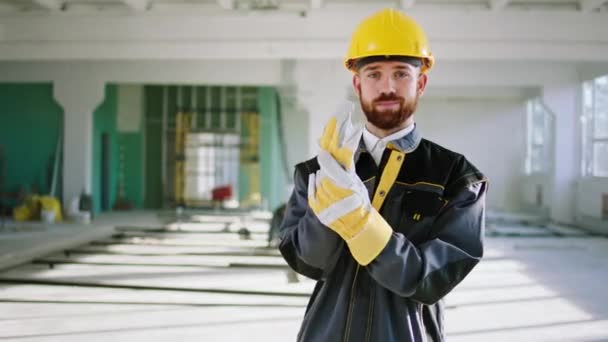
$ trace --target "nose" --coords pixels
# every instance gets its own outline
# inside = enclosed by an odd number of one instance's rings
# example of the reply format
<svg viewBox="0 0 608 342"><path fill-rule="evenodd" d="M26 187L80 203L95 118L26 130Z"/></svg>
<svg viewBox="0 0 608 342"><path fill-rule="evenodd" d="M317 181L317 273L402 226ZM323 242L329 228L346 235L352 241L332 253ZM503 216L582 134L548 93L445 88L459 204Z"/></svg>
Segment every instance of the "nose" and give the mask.
<svg viewBox="0 0 608 342"><path fill-rule="evenodd" d="M378 91L381 95L389 95L394 94L396 93L395 84L395 80L394 80L390 77L383 77L379 83L378 86L379 86Z"/></svg>

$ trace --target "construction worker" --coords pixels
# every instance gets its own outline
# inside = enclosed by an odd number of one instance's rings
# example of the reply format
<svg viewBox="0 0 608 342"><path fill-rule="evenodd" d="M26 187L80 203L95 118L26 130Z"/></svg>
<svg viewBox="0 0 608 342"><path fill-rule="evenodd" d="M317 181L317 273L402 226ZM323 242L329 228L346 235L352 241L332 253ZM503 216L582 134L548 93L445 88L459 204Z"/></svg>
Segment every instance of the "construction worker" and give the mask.
<svg viewBox="0 0 608 342"><path fill-rule="evenodd" d="M396 10L385 9L363 20L354 32L345 63L347 69L353 72L353 85L367 120L363 128L353 125L348 116L330 118L320 139L318 156L295 166L294 190L288 202L281 228L280 250L289 265L297 272L318 281L308 304L297 340L314 342L331 341L440 341L444 339L442 298L466 277L483 256L483 244L486 179L463 155L451 151L423 138L414 118L418 99L423 93L434 61L424 31L413 19Z"/></svg>

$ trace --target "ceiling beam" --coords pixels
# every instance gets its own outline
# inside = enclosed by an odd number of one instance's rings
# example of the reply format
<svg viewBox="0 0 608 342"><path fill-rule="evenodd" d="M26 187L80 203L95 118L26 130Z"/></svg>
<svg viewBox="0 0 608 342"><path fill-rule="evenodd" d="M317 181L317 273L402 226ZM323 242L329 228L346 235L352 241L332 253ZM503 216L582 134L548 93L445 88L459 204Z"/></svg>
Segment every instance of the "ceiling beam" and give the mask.
<svg viewBox="0 0 608 342"><path fill-rule="evenodd" d="M214 2L215 13L204 15L186 15L140 16L137 20L119 13L114 15L66 16L4 16L0 22L0 60L122 59L208 59L212 58L253 59L272 59L293 58L298 59L341 58L345 52L351 30L368 12L333 12L327 9L329 2L314 15L301 17L295 13L262 12L250 15L223 10ZM481 11L468 13L466 25L452 12L418 12L415 18L424 25L433 52L440 64L446 60L518 60L593 61L608 61L608 22L604 16L565 12L544 13L542 22L537 13L506 11L493 12Z"/></svg>
<svg viewBox="0 0 608 342"><path fill-rule="evenodd" d="M217 0L218 3L220 7L226 10L231 10L235 8L235 1L233 0Z"/></svg>
<svg viewBox="0 0 608 342"><path fill-rule="evenodd" d="M323 0L310 0L310 5L311 9L319 9L323 7Z"/></svg>
<svg viewBox="0 0 608 342"><path fill-rule="evenodd" d="M401 8L406 9L413 7L415 3L415 0L400 0L400 4Z"/></svg>
<svg viewBox="0 0 608 342"><path fill-rule="evenodd" d="M0 13L12 12L17 11L17 7L13 4L5 3L0 3Z"/></svg>
<svg viewBox="0 0 608 342"><path fill-rule="evenodd" d="M579 0L579 8L581 12L591 12L600 8L606 1L604 0Z"/></svg>
<svg viewBox="0 0 608 342"><path fill-rule="evenodd" d="M45 82L77 76L88 77L96 81L112 83L169 84L204 84L227 85L280 85L281 77L280 61L266 61L254 60L250 61L236 60L222 60L188 61L174 61L86 62L67 62L39 63L17 62L0 63L0 82Z"/></svg>
<svg viewBox="0 0 608 342"><path fill-rule="evenodd" d="M62 10L63 6L63 1L55 0L34 0L33 2L37 5L47 10L56 11Z"/></svg>
<svg viewBox="0 0 608 342"><path fill-rule="evenodd" d="M353 29L369 12L342 11L338 12L329 11L325 8L314 16L302 17L292 13L262 13L255 15L218 11L208 15L161 16L143 17L136 20L119 14L84 17L76 16L61 17L53 16L18 16L3 17L0 23L0 30L4 32L7 41L18 42L44 41L49 43L74 41L93 43L100 42L127 41L135 43L165 42L186 43L200 41L216 42L221 44L239 40L248 41L258 40L269 42L301 44L323 42L341 42L346 45ZM476 12L468 13L466 25L462 23L461 17L453 12L419 12L415 17L424 27L432 47L434 42L449 41L504 46L511 44L566 45L578 50L577 45L594 45L598 48L608 48L608 22L604 16L582 16L578 13L546 12L540 21L537 13L527 12L522 13L507 11L494 13Z"/></svg>
<svg viewBox="0 0 608 342"><path fill-rule="evenodd" d="M507 6L510 1L511 0L490 0L489 2L489 6L491 10L496 11L502 10L503 9Z"/></svg>
<svg viewBox="0 0 608 342"><path fill-rule="evenodd" d="M150 5L150 0L121 0L122 2L123 3L132 9L136 11L145 11L149 9Z"/></svg>

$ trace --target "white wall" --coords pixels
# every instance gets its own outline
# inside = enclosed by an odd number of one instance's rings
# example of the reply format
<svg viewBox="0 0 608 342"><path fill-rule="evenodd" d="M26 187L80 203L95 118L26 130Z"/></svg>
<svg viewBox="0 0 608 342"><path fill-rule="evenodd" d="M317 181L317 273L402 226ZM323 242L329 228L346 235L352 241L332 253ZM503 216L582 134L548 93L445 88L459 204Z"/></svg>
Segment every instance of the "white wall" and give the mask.
<svg viewBox="0 0 608 342"><path fill-rule="evenodd" d="M298 105L296 100L292 98L281 98L282 110L283 130L285 142L287 164L290 168L291 173L295 165L309 157L309 147L308 143L309 135L309 114L305 109ZM287 176L291 177L291 174Z"/></svg>
<svg viewBox="0 0 608 342"><path fill-rule="evenodd" d="M602 210L601 203L603 194L608 194L608 178L591 177L589 178L584 178L579 180L577 186L577 210L580 215L600 219L602 215Z"/></svg>
<svg viewBox="0 0 608 342"><path fill-rule="evenodd" d="M298 61L294 67L292 80L295 90L294 90L297 100L297 105L307 112L309 123L306 156L298 156L300 160L309 158L317 154L318 148L318 140L322 133L323 128L328 120L346 100L352 86L350 85L352 74L345 69L340 61L331 61L317 60L315 61Z"/></svg>
<svg viewBox="0 0 608 342"><path fill-rule="evenodd" d="M581 107L579 94L580 82L569 82L543 86L542 99L547 109L554 115L554 145L551 175L552 182L551 186L552 200L550 211L551 220L558 223L570 224L574 223L575 213L574 199L576 191L576 182L580 175L580 151L581 147L580 122Z"/></svg>
<svg viewBox="0 0 608 342"><path fill-rule="evenodd" d="M544 216L548 217L550 211L552 194L551 187L551 176L547 173L537 173L530 175L522 175L521 182L519 188L521 192L522 209L526 212L542 214ZM540 194L540 203L538 197Z"/></svg>
<svg viewBox="0 0 608 342"><path fill-rule="evenodd" d="M522 102L511 100L444 100L422 99L416 117L416 121L424 137L456 152L463 154L479 169L489 178L489 191L487 201L489 209L497 210L520 211L523 206L521 202L519 185L524 164L525 138L525 108Z"/></svg>
<svg viewBox="0 0 608 342"><path fill-rule="evenodd" d="M602 178L595 177L591 178L583 178L578 181L576 195L576 223L581 226L593 230L598 231L604 234L608 233L608 221L602 218L602 196L608 193L608 178Z"/></svg>

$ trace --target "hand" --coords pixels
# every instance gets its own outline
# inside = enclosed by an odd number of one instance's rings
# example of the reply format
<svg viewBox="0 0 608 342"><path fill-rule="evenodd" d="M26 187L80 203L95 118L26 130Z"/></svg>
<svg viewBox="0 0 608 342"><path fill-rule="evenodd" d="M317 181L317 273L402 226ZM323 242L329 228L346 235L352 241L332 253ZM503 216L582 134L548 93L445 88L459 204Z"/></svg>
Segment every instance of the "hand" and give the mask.
<svg viewBox="0 0 608 342"><path fill-rule="evenodd" d="M339 117L334 116L329 120L319 141L321 149L326 151L347 170L354 169L354 163L353 159L354 153L358 146L363 132L363 127L359 125L354 126L351 120L352 105L351 108L346 114Z"/></svg>
<svg viewBox="0 0 608 342"><path fill-rule="evenodd" d="M352 186L350 177L343 177L336 181L327 175L324 169L320 169L315 173L309 175L308 192L308 202L310 207L321 222L339 234L344 240L348 240L358 234L362 228L370 211L371 206L367 193L362 183L364 194L361 194L361 189L357 187L356 191L349 187ZM345 171L340 168L344 174ZM333 158L328 158L333 161Z"/></svg>
<svg viewBox="0 0 608 342"><path fill-rule="evenodd" d="M375 209L371 207L366 189L364 197L357 191L339 185L326 175L325 170L321 169L315 173L309 174L308 193L308 202L310 207L321 222L339 235L347 244L355 260L364 267L377 257L388 242L392 234L392 229ZM348 177L338 182L350 182ZM329 159L333 160L330 155Z"/></svg>

